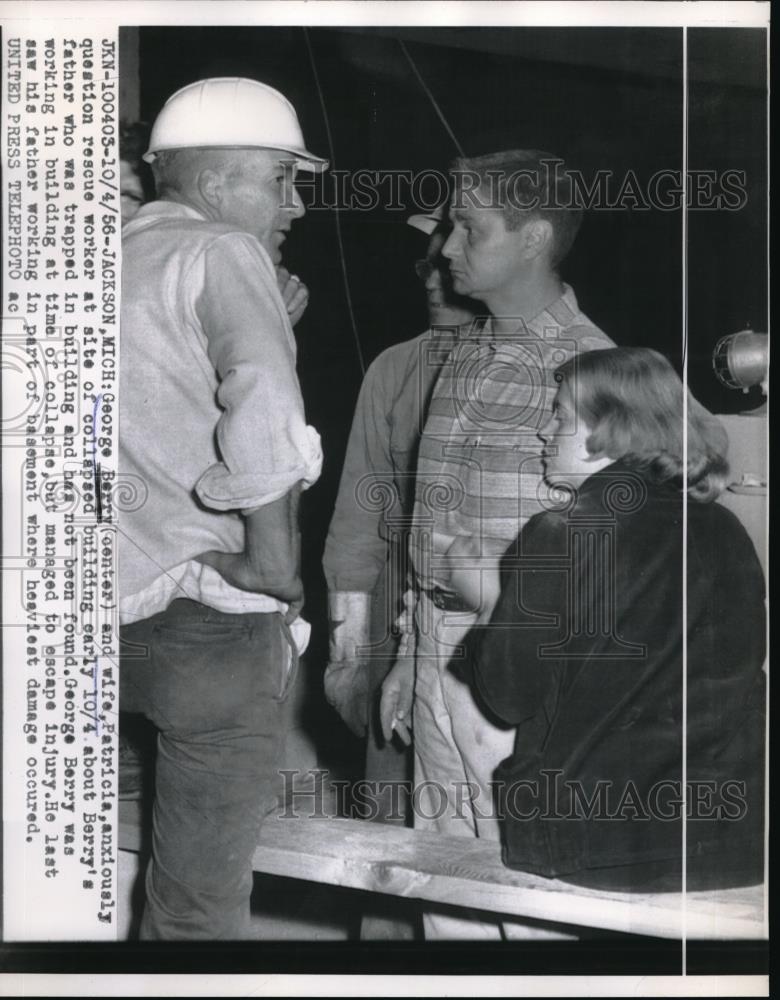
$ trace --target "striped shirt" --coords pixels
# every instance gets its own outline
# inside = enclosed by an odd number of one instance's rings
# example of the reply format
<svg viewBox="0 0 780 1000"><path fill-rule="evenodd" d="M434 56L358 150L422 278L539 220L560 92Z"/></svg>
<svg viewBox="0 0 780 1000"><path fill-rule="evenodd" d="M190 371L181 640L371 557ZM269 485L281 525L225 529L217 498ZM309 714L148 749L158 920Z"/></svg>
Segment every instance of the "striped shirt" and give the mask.
<svg viewBox="0 0 780 1000"><path fill-rule="evenodd" d="M490 319L481 331L462 332L435 385L419 449L411 556L422 586L428 588L436 582L437 559L445 553L456 536L471 538L483 554L482 540L493 539L510 544L530 517L546 508L547 487L542 480L540 429L549 421L556 389L555 369L576 354L615 346L579 309L573 290L566 284L562 295L531 321L518 320L518 330L510 336L494 332Z"/></svg>

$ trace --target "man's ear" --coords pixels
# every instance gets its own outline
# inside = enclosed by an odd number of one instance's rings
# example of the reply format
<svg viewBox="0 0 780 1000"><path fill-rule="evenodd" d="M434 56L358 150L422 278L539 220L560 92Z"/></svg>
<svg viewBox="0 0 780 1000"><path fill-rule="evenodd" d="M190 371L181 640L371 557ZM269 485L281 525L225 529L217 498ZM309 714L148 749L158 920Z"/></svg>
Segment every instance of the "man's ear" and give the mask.
<svg viewBox="0 0 780 1000"><path fill-rule="evenodd" d="M211 168L205 168L199 172L197 179L197 188L201 198L210 208L219 210L223 201L224 193L224 188L222 175L217 171Z"/></svg>
<svg viewBox="0 0 780 1000"><path fill-rule="evenodd" d="M551 221L540 218L536 218L528 221L523 227L523 253L527 260L531 261L545 253L549 255L552 251L553 240L554 236Z"/></svg>

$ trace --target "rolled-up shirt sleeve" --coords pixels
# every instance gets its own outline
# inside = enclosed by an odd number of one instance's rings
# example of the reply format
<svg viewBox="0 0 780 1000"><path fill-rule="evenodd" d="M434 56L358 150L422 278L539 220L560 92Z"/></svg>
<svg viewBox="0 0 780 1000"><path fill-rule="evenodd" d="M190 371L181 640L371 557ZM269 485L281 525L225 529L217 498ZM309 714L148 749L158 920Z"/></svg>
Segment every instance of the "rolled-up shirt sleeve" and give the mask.
<svg viewBox="0 0 780 1000"><path fill-rule="evenodd" d="M231 232L213 241L203 255L203 286L194 309L207 341L208 356L220 380L216 398L224 411L217 424L216 439L221 459L201 476L195 490L206 507L219 510L252 510L278 500L300 482L305 489L316 481L321 471L322 457L319 435L306 421L295 366L295 343L270 260L254 238Z"/></svg>

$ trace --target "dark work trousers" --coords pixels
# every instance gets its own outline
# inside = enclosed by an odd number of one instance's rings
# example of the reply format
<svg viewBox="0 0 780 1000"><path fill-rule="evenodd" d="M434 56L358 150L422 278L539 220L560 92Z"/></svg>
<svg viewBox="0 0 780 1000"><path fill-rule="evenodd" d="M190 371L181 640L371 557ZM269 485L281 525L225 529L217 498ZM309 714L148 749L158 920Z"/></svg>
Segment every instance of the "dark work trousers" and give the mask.
<svg viewBox="0 0 780 1000"><path fill-rule="evenodd" d="M225 614L189 599L178 599L163 612L121 629L121 709L145 714L158 729L152 855L146 875L146 904L139 932L142 940L241 939L248 936L250 895L252 887L251 861L261 821L277 807L283 722L281 706L294 680L297 658L287 625L279 613Z"/></svg>
<svg viewBox="0 0 780 1000"><path fill-rule="evenodd" d="M391 634L391 628L400 610L400 602L394 597L398 587L383 573L372 595L370 637L374 646L371 656L366 659L365 666L369 673L369 720L365 767L365 775L368 782L377 784L376 794L371 795L370 817L377 822L411 826L409 790L412 772L412 749L403 747L398 738L386 743L382 735L379 714L379 701L382 683L394 663L399 639ZM361 926L361 940L410 939L416 935L418 905L413 901L375 894L367 902ZM387 783L383 790L381 783Z"/></svg>

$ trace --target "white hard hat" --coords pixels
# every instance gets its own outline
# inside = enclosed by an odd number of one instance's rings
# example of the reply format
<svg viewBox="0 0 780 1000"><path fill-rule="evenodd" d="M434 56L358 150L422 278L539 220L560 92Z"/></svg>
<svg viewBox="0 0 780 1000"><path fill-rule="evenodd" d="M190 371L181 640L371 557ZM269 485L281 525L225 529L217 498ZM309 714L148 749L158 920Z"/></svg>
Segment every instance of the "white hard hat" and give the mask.
<svg viewBox="0 0 780 1000"><path fill-rule="evenodd" d="M429 212L414 214L407 218L407 224L428 235L432 234L442 222L445 208L444 203Z"/></svg>
<svg viewBox="0 0 780 1000"><path fill-rule="evenodd" d="M233 147L277 149L291 154L297 159L299 169L318 172L326 168L329 162L306 151L302 133L294 107L280 92L258 81L236 77L206 79L188 85L174 93L165 103L152 128L149 147L143 159L151 164L160 151L196 147Z"/></svg>

